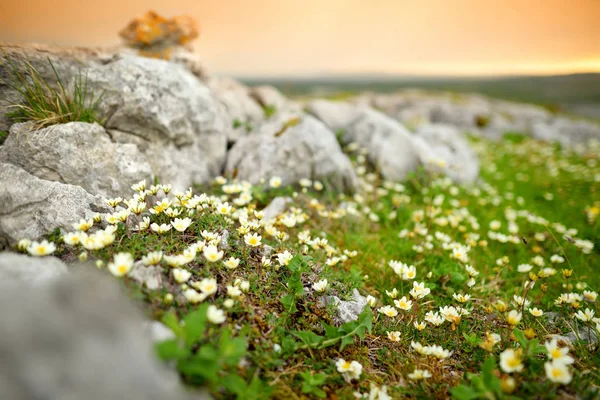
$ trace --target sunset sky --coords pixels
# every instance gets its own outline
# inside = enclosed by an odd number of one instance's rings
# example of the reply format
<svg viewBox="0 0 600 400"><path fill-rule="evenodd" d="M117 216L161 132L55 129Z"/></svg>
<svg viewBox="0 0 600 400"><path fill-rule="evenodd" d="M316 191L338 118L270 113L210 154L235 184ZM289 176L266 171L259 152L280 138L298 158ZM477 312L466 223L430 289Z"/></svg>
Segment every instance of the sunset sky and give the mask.
<svg viewBox="0 0 600 400"><path fill-rule="evenodd" d="M200 23L201 36L195 43L195 49L203 58L208 69L214 73L253 76L373 73L397 74L446 75L546 74L591 71L600 73L600 0L279 0L93 0L0 0L0 41L50 43L62 45L110 45L119 43L118 31L134 17L152 9L168 17L184 14L192 16Z"/></svg>

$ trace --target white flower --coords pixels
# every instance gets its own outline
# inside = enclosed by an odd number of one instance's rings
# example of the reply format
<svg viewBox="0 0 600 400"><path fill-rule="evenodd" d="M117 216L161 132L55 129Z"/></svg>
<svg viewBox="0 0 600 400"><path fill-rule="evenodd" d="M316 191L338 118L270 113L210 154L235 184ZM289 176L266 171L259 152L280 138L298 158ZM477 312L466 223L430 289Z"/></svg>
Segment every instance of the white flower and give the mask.
<svg viewBox="0 0 600 400"><path fill-rule="evenodd" d="M378 309L379 312L389 317L395 317L398 313L398 311L394 308L390 306L383 306Z"/></svg>
<svg viewBox="0 0 600 400"><path fill-rule="evenodd" d="M571 382L572 376L566 364L560 362L553 361L549 362L545 362L544 366L547 378L556 383L567 384Z"/></svg>
<svg viewBox="0 0 600 400"><path fill-rule="evenodd" d="M211 323L216 324L220 324L224 322L225 322L226 318L224 311L219 309L215 306L211 304L208 308L207 313L207 318Z"/></svg>
<svg viewBox="0 0 600 400"><path fill-rule="evenodd" d="M83 236L84 238L86 234L82 232L73 232L69 233L66 233L63 237L63 242L66 244L73 246L81 243L81 240Z"/></svg>
<svg viewBox="0 0 600 400"><path fill-rule="evenodd" d="M191 219L186 217L182 219L176 218L172 221L171 222L172 227L179 232L183 232L189 227L192 222L192 220Z"/></svg>
<svg viewBox="0 0 600 400"><path fill-rule="evenodd" d="M166 233L167 232L171 230L172 226L167 224L163 224L159 225L156 223L152 223L150 226L151 230L160 234Z"/></svg>
<svg viewBox="0 0 600 400"><path fill-rule="evenodd" d="M402 310L410 310L412 307L412 301L407 299L407 298L408 297L404 296L402 298L398 300L394 300L394 303L396 307Z"/></svg>
<svg viewBox="0 0 600 400"><path fill-rule="evenodd" d="M526 273L532 270L533 267L529 264L520 264L517 268L518 272L525 273Z"/></svg>
<svg viewBox="0 0 600 400"><path fill-rule="evenodd" d="M190 285L196 289L201 291L201 292L207 296L214 294L217 291L218 287L216 279L212 278L205 278L198 282L192 282Z"/></svg>
<svg viewBox="0 0 600 400"><path fill-rule="evenodd" d="M84 231L84 232L88 230L92 227L94 223L93 219L90 219L86 221L85 219L80 219L78 223L73 223L72 225L74 229L80 231Z"/></svg>
<svg viewBox="0 0 600 400"><path fill-rule="evenodd" d="M328 285L328 280L326 279L324 279L317 282L315 282L312 286L315 291L319 292L323 292L327 289Z"/></svg>
<svg viewBox="0 0 600 400"><path fill-rule="evenodd" d="M397 331L388 331L387 334L388 339L395 342L399 342L401 338L401 332Z"/></svg>
<svg viewBox="0 0 600 400"><path fill-rule="evenodd" d="M207 296L207 295L203 293L198 293L196 290L189 288L183 292L184 297L190 302L190 303L195 304L199 303L205 300Z"/></svg>
<svg viewBox="0 0 600 400"><path fill-rule="evenodd" d="M114 275L118 277L122 277L130 272L133 266L134 261L133 256L129 253L119 253L114 256L113 262L108 263L108 268L110 272Z"/></svg>
<svg viewBox="0 0 600 400"><path fill-rule="evenodd" d="M55 244L46 240L40 242L34 241L27 247L27 251L30 255L35 256L44 256L52 254L56 249Z"/></svg>
<svg viewBox="0 0 600 400"><path fill-rule="evenodd" d="M285 250L285 251L276 255L279 265L283 266L287 266L293 257L293 255L287 250Z"/></svg>
<svg viewBox="0 0 600 400"><path fill-rule="evenodd" d="M281 177L275 176L269 180L269 186L273 188L277 188L281 186L282 182L282 181Z"/></svg>
<svg viewBox="0 0 600 400"><path fill-rule="evenodd" d="M224 251L219 251L216 245L208 245L203 248L203 254L206 260L210 262L216 262L222 259L224 254Z"/></svg>
<svg viewBox="0 0 600 400"><path fill-rule="evenodd" d="M574 359L568 355L569 349L568 347L559 348L557 341L555 337L551 342L546 342L545 345L547 352L548 357L555 362L564 364L566 365L574 363Z"/></svg>
<svg viewBox="0 0 600 400"><path fill-rule="evenodd" d="M240 260L239 258L231 257L224 262L224 265L229 269L234 269L238 267L240 262Z"/></svg>
<svg viewBox="0 0 600 400"><path fill-rule="evenodd" d="M586 307L585 311L583 311L579 310L575 315L576 318L584 322L590 321L594 317L595 313L594 311Z"/></svg>
<svg viewBox="0 0 600 400"><path fill-rule="evenodd" d="M427 370L415 369L412 373L408 374L409 379L414 380L421 380L429 378L433 375Z"/></svg>
<svg viewBox="0 0 600 400"><path fill-rule="evenodd" d="M544 313L543 311L539 309L534 307L535 308L529 308L528 310L532 316L533 315L535 317L539 317L543 315Z"/></svg>
<svg viewBox="0 0 600 400"><path fill-rule="evenodd" d="M359 378L362 372L363 367L359 362L355 361L350 362L340 358L336 361L336 365L337 371L341 373L345 380L348 382Z"/></svg>
<svg viewBox="0 0 600 400"><path fill-rule="evenodd" d="M511 325L516 326L514 325L518 325L522 318L522 313L521 313L516 310L511 310L508 314L507 318L507 322Z"/></svg>
<svg viewBox="0 0 600 400"><path fill-rule="evenodd" d="M152 251L154 252L149 252L147 255L143 256L141 260L143 264L147 266L152 265L158 265L161 261L163 257L163 252L161 251Z"/></svg>
<svg viewBox="0 0 600 400"><path fill-rule="evenodd" d="M188 271L184 269L176 268L172 269L172 274L176 282L181 284L186 282L190 279L192 274Z"/></svg>
<svg viewBox="0 0 600 400"><path fill-rule="evenodd" d="M377 301L377 300L374 296L370 295L369 294L366 298L366 300L367 304L371 307L374 307L376 305Z"/></svg>
<svg viewBox="0 0 600 400"><path fill-rule="evenodd" d="M520 349L516 351L510 348L503 351L500 355L500 366L503 371L507 373L516 372L521 372L524 367L522 363L522 350Z"/></svg>
<svg viewBox="0 0 600 400"><path fill-rule="evenodd" d="M227 291L227 295L232 298L236 298L242 295L242 291L241 290L238 286L229 285L226 287Z"/></svg>
<svg viewBox="0 0 600 400"><path fill-rule="evenodd" d="M233 209L232 206L226 202L217 206L217 210L219 214L225 215L229 215Z"/></svg>
<svg viewBox="0 0 600 400"><path fill-rule="evenodd" d="M244 236L244 240L247 245L252 247L256 247L261 245L261 241L262 237L257 233L249 233Z"/></svg>

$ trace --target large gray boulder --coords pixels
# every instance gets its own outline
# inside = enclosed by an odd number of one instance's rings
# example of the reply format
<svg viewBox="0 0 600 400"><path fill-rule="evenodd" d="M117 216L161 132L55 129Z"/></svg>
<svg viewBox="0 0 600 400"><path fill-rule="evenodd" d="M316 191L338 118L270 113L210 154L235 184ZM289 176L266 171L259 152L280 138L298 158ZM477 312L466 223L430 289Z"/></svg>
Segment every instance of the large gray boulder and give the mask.
<svg viewBox="0 0 600 400"><path fill-rule="evenodd" d="M287 98L273 86L267 85L261 85L250 88L250 96L258 102L263 108L270 107L274 108L275 112L288 111L301 111L301 106Z"/></svg>
<svg viewBox="0 0 600 400"><path fill-rule="evenodd" d="M479 177L479 162L475 153L471 148L465 137L456 128L446 125L423 125L418 128L415 133L415 144L418 149L421 162L427 170L441 173L451 178L458 183L472 183Z"/></svg>
<svg viewBox="0 0 600 400"><path fill-rule="evenodd" d="M359 117L366 106L362 106L340 101L334 101L321 99L317 99L309 102L306 106L306 112L314 116L328 126L332 131L336 132L341 129L343 129L353 121Z"/></svg>
<svg viewBox="0 0 600 400"><path fill-rule="evenodd" d="M49 83L56 80L46 57L50 58L63 81L72 82L81 74L86 77L88 86L96 96L103 95L98 107L104 126L115 142L136 144L141 152L146 156L154 174L163 182L172 183L175 189L183 189L196 182L207 182L220 173L225 159L227 126L219 104L206 84L180 64L163 60L146 58L125 52L90 49L64 49L30 46L7 46L3 56L18 64L27 59ZM0 83L0 97L12 101L18 98L13 90ZM6 115L7 103L0 107L0 115ZM6 71L0 68L0 75L6 76ZM3 118L0 129L8 123Z"/></svg>
<svg viewBox="0 0 600 400"><path fill-rule="evenodd" d="M7 252L0 252L0 281L3 284L10 284L16 287L22 287L22 285L32 285L36 286L54 281L54 280L64 278L68 272L67 267L60 259L51 256L41 257L32 257L22 254Z"/></svg>
<svg viewBox="0 0 600 400"><path fill-rule="evenodd" d="M342 136L344 143L356 142L368 151L368 158L370 162L386 179L396 181L405 179L409 173L416 170L420 164L420 159L418 151L415 145L413 135L397 121L375 110L368 109L363 111L359 117L347 125Z"/></svg>
<svg viewBox="0 0 600 400"><path fill-rule="evenodd" d="M212 77L205 80L218 104L223 115L227 129L227 140L232 143L244 136L266 117L262 107L250 94L250 89L244 85L231 78L219 77Z"/></svg>
<svg viewBox="0 0 600 400"><path fill-rule="evenodd" d="M334 134L323 123L308 115L298 114L278 114L272 119L258 126L254 132L238 140L229 152L226 167L226 173L232 175L235 170L238 178L257 184L264 178L268 181L273 176L281 176L283 185L294 184L304 178L320 180L339 190L353 191L356 187L357 180L348 157L344 154Z"/></svg>
<svg viewBox="0 0 600 400"><path fill-rule="evenodd" d="M557 117L549 121L540 121L534 124L532 128L532 136L537 139L547 141L553 141L558 142L567 147L573 146L577 144L586 144L591 140L600 141L600 124L584 120L579 120L562 117Z"/></svg>
<svg viewBox="0 0 600 400"><path fill-rule="evenodd" d="M0 163L0 248L24 238L36 239L58 228L72 230L71 224L91 211L102 211L106 208L101 199L90 194L81 187L37 178L21 168L8 163Z"/></svg>
<svg viewBox="0 0 600 400"><path fill-rule="evenodd" d="M139 312L128 300L114 280L90 269L79 271L32 290L24 290L22 285L1 285L0 296L0 318L4 321L0 325L0 389L3 399L51 399L72 400L87 399L94 400L117 399L140 400L187 399L192 398L181 386L176 375L161 365L153 354L151 338L144 329L144 320ZM198 394L197 399L207 398Z"/></svg>
<svg viewBox="0 0 600 400"><path fill-rule="evenodd" d="M130 186L143 179L152 180L152 170L145 155L140 152L134 143L118 144L112 142L110 137L101 125L78 122L72 122L66 124L54 125L38 131L31 131L31 124L22 123L13 125L4 144L0 149L0 161L19 166L37 178L80 186L90 193L108 197L125 196L131 193Z"/></svg>

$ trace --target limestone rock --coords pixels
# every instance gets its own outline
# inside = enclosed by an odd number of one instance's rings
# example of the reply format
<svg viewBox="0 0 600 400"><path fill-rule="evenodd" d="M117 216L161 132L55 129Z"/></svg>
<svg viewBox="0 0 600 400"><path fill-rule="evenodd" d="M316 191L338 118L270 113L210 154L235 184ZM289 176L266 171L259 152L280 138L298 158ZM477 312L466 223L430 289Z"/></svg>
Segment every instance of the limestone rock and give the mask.
<svg viewBox="0 0 600 400"><path fill-rule="evenodd" d="M274 219L285 211L288 205L293 200L289 197L275 197L262 211L264 220L269 220Z"/></svg>
<svg viewBox="0 0 600 400"><path fill-rule="evenodd" d="M225 118L225 123L227 130L227 138L231 144L254 129L255 125L264 119L264 111L258 102L250 96L250 89L231 78L212 77L207 80L207 84L218 103Z"/></svg>
<svg viewBox="0 0 600 400"><path fill-rule="evenodd" d="M397 181L405 179L409 173L415 170L420 164L420 160L413 136L407 129L398 122L387 116L377 111L369 109L363 111L360 116L346 127L342 136L344 143L356 142L368 150L368 159L382 175L386 179Z"/></svg>
<svg viewBox="0 0 600 400"><path fill-rule="evenodd" d="M10 164L0 163L0 246L14 243L23 238L36 239L58 228L72 230L71 224L78 221L80 217L90 211L105 211L105 206L100 198L93 196L80 187L66 184L39 179L19 167Z"/></svg>
<svg viewBox="0 0 600 400"><path fill-rule="evenodd" d="M292 111L301 111L301 107L287 98L273 86L265 85L250 88L250 96L257 101L263 108L268 107L274 107L275 112L287 110Z"/></svg>
<svg viewBox="0 0 600 400"><path fill-rule="evenodd" d="M344 301L340 300L337 296L327 296L326 301L330 304L334 304L337 308L337 315L341 322L344 323L357 320L359 316L367 305L366 297L362 296L357 289L353 289L352 297L352 301Z"/></svg>
<svg viewBox="0 0 600 400"><path fill-rule="evenodd" d="M0 150L0 162L7 162L21 167L38 178L80 186L90 193L108 197L125 196L131 193L130 186L143 179L151 181L152 171L147 159L134 144L115 144L101 125L78 122L72 122L66 124L54 125L38 131L30 131L32 125L23 123L13 125L4 146Z"/></svg>
<svg viewBox="0 0 600 400"><path fill-rule="evenodd" d="M37 286L58 279L62 278L68 273L67 266L60 259L51 256L43 257L32 257L22 254L7 252L2 252L0 255L0 282L16 286L31 285Z"/></svg>
<svg viewBox="0 0 600 400"><path fill-rule="evenodd" d="M471 148L465 137L454 127L446 125L422 125L415 133L415 144L419 150L419 154L421 161L425 168L433 171L442 173L459 183L472 183L478 178L479 172L479 164L477 156ZM439 163L440 159L443 163Z"/></svg>
<svg viewBox="0 0 600 400"><path fill-rule="evenodd" d="M343 129L353 121L359 117L365 107L349 103L338 101L334 101L320 99L309 102L306 107L306 111L327 125L332 131L336 132L341 129Z"/></svg>
<svg viewBox="0 0 600 400"><path fill-rule="evenodd" d="M57 81L46 57L51 60L62 80L70 84L80 73L87 77L88 86L96 96L103 95L98 107L104 126L115 142L136 144L141 152L147 157L153 173L163 182L173 182L174 189L185 189L194 182L203 183L209 181L221 172L226 154L227 125L220 104L206 85L183 66L175 62L142 57L118 50L81 49L73 48L69 49L35 46L6 46L6 57L15 62L26 58L50 84ZM0 98L19 99L13 90L0 84ZM3 103L0 107L0 131L10 123L5 118L7 109ZM1 67L0 74L7 75Z"/></svg>
<svg viewBox="0 0 600 400"><path fill-rule="evenodd" d="M145 266L140 262L135 262L133 270L129 273L129 277L137 281L141 285L145 287L150 290L155 290L160 289L163 285L162 279L163 270L158 266Z"/></svg>
<svg viewBox="0 0 600 400"><path fill-rule="evenodd" d="M338 190L351 191L355 189L357 180L348 158L342 151L333 133L322 123L309 115L278 114L277 116L257 127L255 132L238 140L229 152L226 167L226 173L231 175L233 171L237 171L237 178L249 181L254 184L258 184L262 178L268 179L274 176L282 177L282 185L294 184L304 178L319 180Z"/></svg>
<svg viewBox="0 0 600 400"><path fill-rule="evenodd" d="M114 280L90 269L69 274L64 278L31 290L23 290L23 286L3 285L0 291L0 317L3 322L0 326L0 351L2 362L0 370L0 384L3 398L14 399L52 398L65 400L86 399L145 399L186 399L190 398L180 385L177 376L162 366L153 354L151 337L144 334L143 319L138 310L128 300Z"/></svg>

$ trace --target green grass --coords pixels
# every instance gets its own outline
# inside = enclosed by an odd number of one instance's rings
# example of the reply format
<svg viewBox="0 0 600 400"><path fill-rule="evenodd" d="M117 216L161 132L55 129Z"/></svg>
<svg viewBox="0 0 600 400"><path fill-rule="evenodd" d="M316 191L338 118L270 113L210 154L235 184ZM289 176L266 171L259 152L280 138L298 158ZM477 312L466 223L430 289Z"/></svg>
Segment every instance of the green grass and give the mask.
<svg viewBox="0 0 600 400"><path fill-rule="evenodd" d="M89 87L87 76L80 72L70 84L64 81L49 58L48 62L54 74L56 84L51 83L39 73L33 65L27 60L10 59L4 52L0 61L0 65L5 71L7 75L3 82L21 95L21 103L9 105L12 110L8 115L14 122L32 122L37 130L51 125L77 121L84 122L101 122L97 114L97 107L104 93L98 95Z"/></svg>
<svg viewBox="0 0 600 400"><path fill-rule="evenodd" d="M0 131L0 146L3 145L4 142L8 136L8 131Z"/></svg>
<svg viewBox="0 0 600 400"><path fill-rule="evenodd" d="M246 246L239 218L219 214L219 204L226 199L231 205L240 195L228 185L214 184L200 189L213 196L204 206L188 208L192 194L147 194L144 201L150 210L159 198L170 197L172 207L193 221L184 233L173 231L160 235L149 230L135 232L137 217L130 215L125 223L118 223L113 243L95 251L64 244L56 233L49 238L58 244L56 255L70 262L83 254L103 270L118 252L128 252L137 260L154 249L169 254L181 254L201 239L203 230L228 236L223 256L240 258L240 265L231 271L221 262L210 263L200 252L182 267L192 275L185 287L175 282L171 268L161 262L163 285L159 290L147 290L128 277L121 278L125 289L143 306L150 318L161 320L174 331L176 338L156 345L159 358L173 362L186 385L207 387L216 398L354 398L354 392L367 393L385 385L391 398L536 398L597 397L600 380L598 345L575 339L568 348L576 362L568 368L574 379L567 386L551 382L545 375L546 349L541 345L553 335L582 335L595 329L594 324L581 322L572 314L587 307L599 313L597 302L583 301L557 306L554 301L563 293L599 290L600 280L596 271L600 258L600 159L597 147L580 155L512 133L501 144L478 140L472 142L480 157L482 182L462 187L420 170L403 183L385 182L372 171L361 175L361 195L352 197L308 188L246 189L254 198L237 209L246 211L263 243L272 247L272 256L265 256L263 248ZM384 305L393 306L392 290L409 297L413 279L403 280L388 264L393 259L416 267L415 282L423 282L432 292L422 299L413 299L413 307L391 318L377 311ZM376 299L376 305L367 307L357 321L343 323L325 297L311 288L314 283L327 278L326 295L350 301L353 288ZM295 199L272 226L285 236L277 237L255 217L254 211L262 209L274 196L291 196ZM198 304L188 303L182 293L189 283L212 277L218 281L218 291ZM451 305L468 309L470 313L418 331L413 322L424 321L426 313ZM523 349L524 370L506 374L500 365L500 354L508 349ZM452 352L446 361L419 354L410 346L412 341L427 345L438 345ZM347 382L335 365L339 358L360 363L363 368L359 379ZM467 263L457 260L443 244L445 236L451 242L470 246ZM526 308L513 304L513 295L522 296L548 314L535 319ZM209 304L225 312L226 321L217 325L207 319ZM228 294L228 286L235 286L237 280L248 282L249 289L239 297ZM155 214L141 213L159 225L173 220L162 211ZM508 310L523 311L522 321L514 327L507 322ZM429 371L432 376L419 382L409 379L415 368ZM370 171L361 154L351 153L354 165ZM499 342L486 350L486 333L500 334ZM279 265L276 255L288 251L294 256L287 265ZM305 245L297 235L307 229L313 245ZM594 249L583 253L579 239L594 242ZM479 273L471 288L466 263ZM472 300L459 304L453 294L470 294ZM531 273L518 272L519 264L533 264ZM388 332L400 331L398 342L388 338ZM500 232L512 240L505 243L494 238ZM515 222L519 232L509 233L509 221ZM89 232L105 227L105 222L96 222ZM565 258L563 263L551 262L553 254ZM544 267L533 265L538 255L544 262ZM295 226L284 224L294 214ZM491 228L493 220L501 223L497 231ZM549 266L556 274L540 273ZM314 238L328 239L319 245ZM263 265L263 255L272 265Z"/></svg>

